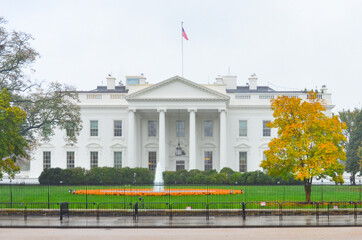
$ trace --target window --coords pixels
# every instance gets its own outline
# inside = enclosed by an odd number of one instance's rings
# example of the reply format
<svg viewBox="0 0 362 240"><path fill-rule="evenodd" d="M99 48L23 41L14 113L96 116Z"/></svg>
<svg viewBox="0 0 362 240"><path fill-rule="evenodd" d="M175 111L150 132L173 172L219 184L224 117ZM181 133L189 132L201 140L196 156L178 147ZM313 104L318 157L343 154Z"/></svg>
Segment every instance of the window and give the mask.
<svg viewBox="0 0 362 240"><path fill-rule="evenodd" d="M148 136L151 137L156 137L157 135L157 130L156 121L152 120L149 120L148 123Z"/></svg>
<svg viewBox="0 0 362 240"><path fill-rule="evenodd" d="M71 152L67 152L67 159L66 157L67 165L67 169L71 169L74 168L74 163L75 155L73 151L69 151Z"/></svg>
<svg viewBox="0 0 362 240"><path fill-rule="evenodd" d="M270 121L263 121L263 137L270 137L271 135L271 128L267 126L267 123L270 123Z"/></svg>
<svg viewBox="0 0 362 240"><path fill-rule="evenodd" d="M118 151L116 152L114 152L114 167L117 168L122 168L122 152Z"/></svg>
<svg viewBox="0 0 362 240"><path fill-rule="evenodd" d="M247 135L247 121L245 120L239 120L239 136L242 137L246 137Z"/></svg>
<svg viewBox="0 0 362 240"><path fill-rule="evenodd" d="M178 121L180 120L176 121L176 136L179 137L185 137L185 122L183 121Z"/></svg>
<svg viewBox="0 0 362 240"><path fill-rule="evenodd" d="M212 155L212 151L205 151L204 154L204 159L205 171L208 170L212 170L212 159L213 161L212 157L213 153Z"/></svg>
<svg viewBox="0 0 362 240"><path fill-rule="evenodd" d="M273 99L276 97L273 95L259 95L259 99Z"/></svg>
<svg viewBox="0 0 362 240"><path fill-rule="evenodd" d="M91 120L90 123L90 136L98 136L98 120Z"/></svg>
<svg viewBox="0 0 362 240"><path fill-rule="evenodd" d="M126 83L127 81L127 85L139 84L139 82L140 82L138 78L127 78Z"/></svg>
<svg viewBox="0 0 362 240"><path fill-rule="evenodd" d="M98 167L98 152L90 152L90 167L91 169L97 167Z"/></svg>
<svg viewBox="0 0 362 240"><path fill-rule="evenodd" d="M213 122L210 120L206 120L208 121L204 121L204 137L212 137L213 135Z"/></svg>
<svg viewBox="0 0 362 240"><path fill-rule="evenodd" d="M122 135L122 121L120 120L115 120L114 123L114 136L117 137L121 137Z"/></svg>
<svg viewBox="0 0 362 240"><path fill-rule="evenodd" d="M49 151L43 151L43 169L47 169L51 168L51 152Z"/></svg>
<svg viewBox="0 0 362 240"><path fill-rule="evenodd" d="M154 171L156 168L156 152L150 152L148 153L149 165L149 170Z"/></svg>
<svg viewBox="0 0 362 240"><path fill-rule="evenodd" d="M247 152L239 152L239 171L242 172L246 172L247 170Z"/></svg>
<svg viewBox="0 0 362 240"><path fill-rule="evenodd" d="M176 171L180 170L184 170L185 168L185 161L181 160L177 161L176 162Z"/></svg>

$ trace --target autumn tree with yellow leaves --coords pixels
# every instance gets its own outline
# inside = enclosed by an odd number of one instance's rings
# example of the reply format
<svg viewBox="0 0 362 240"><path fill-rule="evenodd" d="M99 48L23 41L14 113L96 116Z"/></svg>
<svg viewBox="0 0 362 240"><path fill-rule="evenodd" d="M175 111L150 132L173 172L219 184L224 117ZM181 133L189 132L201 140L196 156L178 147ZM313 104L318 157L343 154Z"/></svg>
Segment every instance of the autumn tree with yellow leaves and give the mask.
<svg viewBox="0 0 362 240"><path fill-rule="evenodd" d="M4 88L0 93L0 179L3 172L7 173L9 176L13 177L16 172L19 171L19 167L14 163L20 158L25 158L29 156L26 151L28 144L25 138L19 134L22 125L24 122L26 117L26 113L21 109L10 104L11 96L9 92Z"/></svg>
<svg viewBox="0 0 362 240"><path fill-rule="evenodd" d="M286 177L292 176L296 179L304 182L306 199L307 203L311 201L311 186L313 179L329 176L337 183L343 183L342 175L344 171L344 166L343 162L346 158L344 147L345 138L342 131L346 129L346 125L340 122L337 116L329 117L325 115L326 105L323 100L317 99L316 93L309 92L307 101L294 97L281 96L270 101L273 112L274 121L270 122L268 126L272 128L277 128L279 136L275 138L268 144L269 150L264 151L267 160L263 160L260 166L267 171L269 175Z"/></svg>

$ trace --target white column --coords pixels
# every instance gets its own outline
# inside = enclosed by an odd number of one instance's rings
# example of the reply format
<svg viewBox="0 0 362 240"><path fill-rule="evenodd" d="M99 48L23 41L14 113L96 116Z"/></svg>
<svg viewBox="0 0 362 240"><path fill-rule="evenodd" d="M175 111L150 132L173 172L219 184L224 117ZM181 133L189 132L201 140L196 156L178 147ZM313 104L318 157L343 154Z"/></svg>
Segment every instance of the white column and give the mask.
<svg viewBox="0 0 362 240"><path fill-rule="evenodd" d="M226 163L227 157L226 151L227 145L226 140L227 142L226 123L226 110L224 109L219 109L220 115L220 170L225 167L227 167Z"/></svg>
<svg viewBox="0 0 362 240"><path fill-rule="evenodd" d="M135 148L136 150L135 141L135 134L136 136L135 127L135 109L129 109L128 118L128 144L127 142L128 150L128 157L127 162L125 165L126 168L127 166L133 168L135 165L135 160L136 162L135 155Z"/></svg>
<svg viewBox="0 0 362 240"><path fill-rule="evenodd" d="M164 172L165 169L166 157L166 143L165 124L165 115L166 109L160 109L162 108L156 110L159 112L159 163L161 164L161 168Z"/></svg>
<svg viewBox="0 0 362 240"><path fill-rule="evenodd" d="M196 119L196 109L188 109L190 117L189 122L190 120L189 126L190 124L189 135L190 139L189 140L189 170L196 169Z"/></svg>

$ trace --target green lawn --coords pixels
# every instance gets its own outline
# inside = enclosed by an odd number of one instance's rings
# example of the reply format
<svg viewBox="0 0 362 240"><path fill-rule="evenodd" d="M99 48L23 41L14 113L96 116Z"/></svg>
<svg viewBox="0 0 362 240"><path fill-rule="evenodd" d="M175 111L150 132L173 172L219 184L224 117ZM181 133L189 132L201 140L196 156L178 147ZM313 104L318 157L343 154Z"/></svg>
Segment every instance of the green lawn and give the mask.
<svg viewBox="0 0 362 240"><path fill-rule="evenodd" d="M49 202L66 202L111 203L127 203L139 201L139 196L121 196L99 195L82 195L70 194L67 190L72 189L80 190L83 189L119 189L152 188L152 186L139 186L135 187L127 186L59 186L26 185L0 185L0 202L26 203L37 202L48 202L49 195ZM184 196L148 196L142 197L144 203L180 203L201 202L205 203L218 202L248 202L271 201L275 202L286 201L305 201L304 186L170 186L166 186L165 190L172 188L200 188L207 189L216 188L244 190L245 194L220 195ZM326 185L322 186L312 186L312 201L361 201L361 186L345 186Z"/></svg>

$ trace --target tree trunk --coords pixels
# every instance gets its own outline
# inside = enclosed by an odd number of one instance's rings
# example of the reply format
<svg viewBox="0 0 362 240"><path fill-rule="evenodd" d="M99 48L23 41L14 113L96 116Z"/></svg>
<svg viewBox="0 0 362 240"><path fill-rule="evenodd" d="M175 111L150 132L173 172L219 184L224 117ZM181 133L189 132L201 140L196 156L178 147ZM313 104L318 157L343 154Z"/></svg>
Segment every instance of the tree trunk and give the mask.
<svg viewBox="0 0 362 240"><path fill-rule="evenodd" d="M304 185L305 188L306 202L310 202L311 200L311 183L305 183L305 187Z"/></svg>

